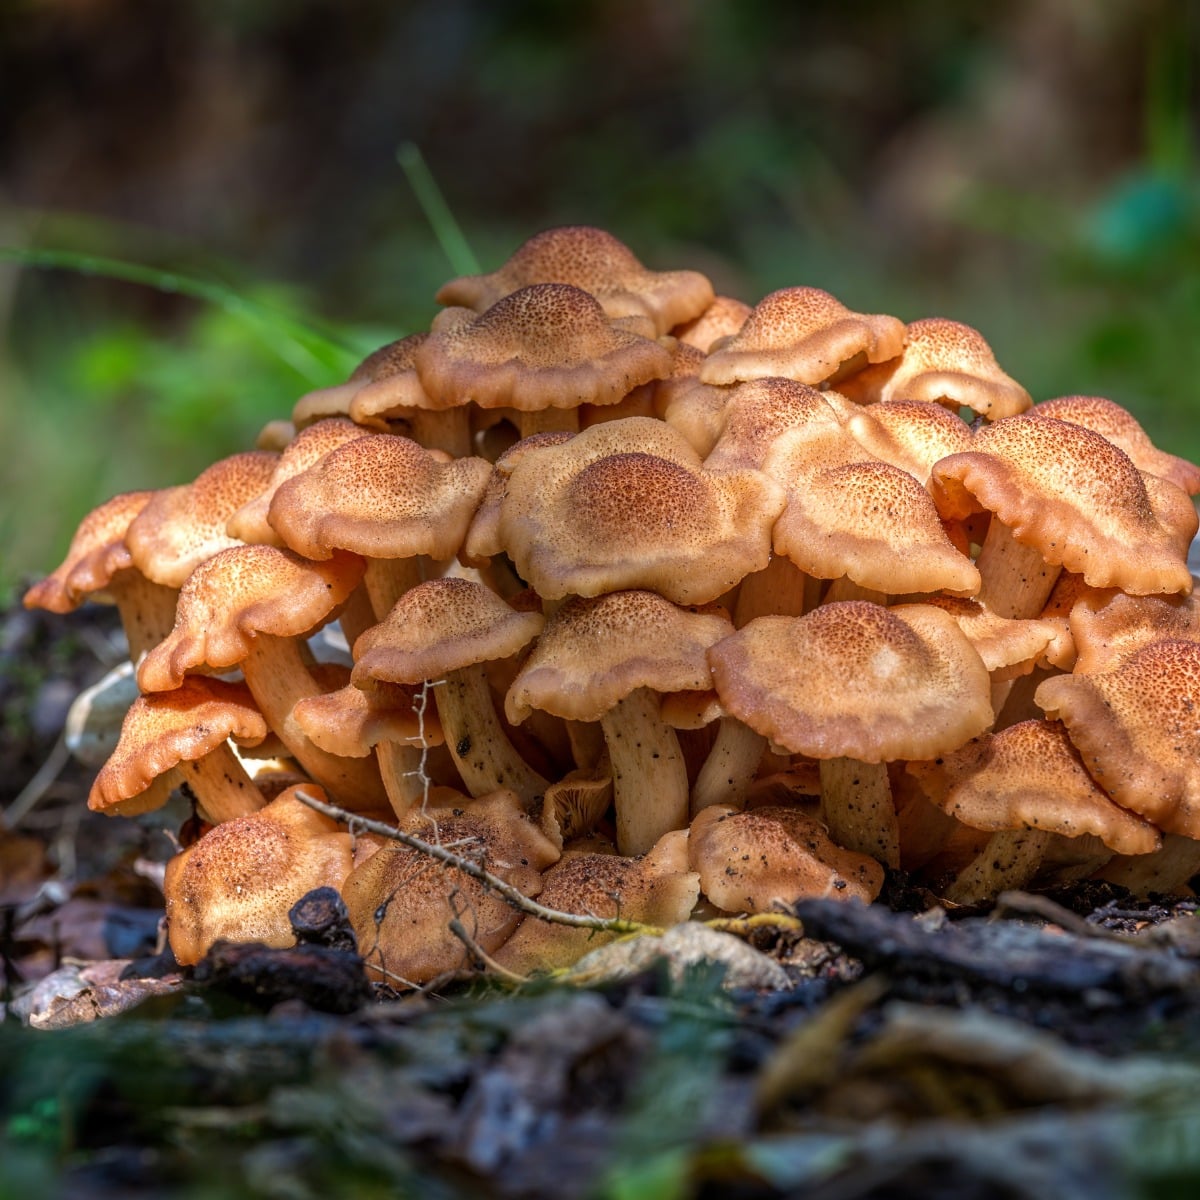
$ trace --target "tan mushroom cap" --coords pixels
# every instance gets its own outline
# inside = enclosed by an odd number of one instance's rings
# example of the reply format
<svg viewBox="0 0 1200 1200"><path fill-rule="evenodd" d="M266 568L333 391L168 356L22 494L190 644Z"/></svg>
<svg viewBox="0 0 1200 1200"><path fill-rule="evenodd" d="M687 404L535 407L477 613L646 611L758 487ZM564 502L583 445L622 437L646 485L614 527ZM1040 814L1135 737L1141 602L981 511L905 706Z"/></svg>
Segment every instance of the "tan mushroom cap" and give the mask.
<svg viewBox="0 0 1200 1200"><path fill-rule="evenodd" d="M416 369L422 385L437 407L452 407L471 401L485 408L507 407L529 412L551 408L574 408L584 404L614 404L640 385L669 376L672 368L672 353L662 345L612 322L589 293L565 284L538 284L512 293L478 316L467 308L443 312L436 329L416 353Z"/></svg>
<svg viewBox="0 0 1200 1200"><path fill-rule="evenodd" d="M343 884L342 892L368 972L387 979L421 983L467 964L465 945L449 930L450 921L460 918L474 940L487 953L494 953L513 931L522 915L507 902L464 873L401 845L388 843L352 871ZM427 841L451 847L456 854L476 861L529 897L542 891L542 872L556 860L559 852L524 812L514 792L502 790L473 801L412 812L402 823L404 830Z"/></svg>
<svg viewBox="0 0 1200 1200"><path fill-rule="evenodd" d="M1074 670L1079 674L1096 674L1114 670L1125 658L1151 642L1168 639L1200 642L1200 594L1194 592L1189 597L1167 596L1132 597L1120 592L1093 591L1080 597L1070 610L1069 622L1077 653Z"/></svg>
<svg viewBox="0 0 1200 1200"><path fill-rule="evenodd" d="M720 347L712 349L700 376L704 383L720 385L769 376L782 376L813 385L835 379L843 365L862 355L870 364L899 356L904 344L904 324L895 317L854 313L826 291L810 287L790 287L773 292L757 304L738 333Z"/></svg>
<svg viewBox="0 0 1200 1200"><path fill-rule="evenodd" d="M714 904L726 911L756 913L785 909L798 899L816 897L871 903L879 894L884 880L884 869L875 859L835 845L822 823L799 808L766 806L740 811L720 804L704 808L692 822L689 835L689 862L699 874L701 891Z"/></svg>
<svg viewBox="0 0 1200 1200"><path fill-rule="evenodd" d="M1058 419L1029 413L994 422L975 433L972 451L951 455L934 466L930 488L944 518L961 518L983 507L1010 530L1017 543L1036 548L1045 561L1079 574L1093 587L1116 587L1135 594L1191 591L1191 578L1172 533L1157 520L1142 476L1125 453L1091 430Z"/></svg>
<svg viewBox="0 0 1200 1200"><path fill-rule="evenodd" d="M235 512L227 521L226 530L230 537L245 542L283 546L283 541L268 522L269 506L277 488L285 481L307 470L333 450L349 441L365 436L369 431L345 418L334 417L320 420L302 429L280 453L266 489Z"/></svg>
<svg viewBox="0 0 1200 1200"><path fill-rule="evenodd" d="M929 318L910 322L901 358L891 369L877 368L870 391L850 380L844 381L844 390L855 400L911 400L935 402L957 410L964 406L993 420L1022 413L1033 403L1027 391L1000 368L988 343L979 332L966 324L942 318Z"/></svg>
<svg viewBox="0 0 1200 1200"><path fill-rule="evenodd" d="M540 447L523 455L512 470L500 520L501 539L520 575L544 598L587 595L628 588L650 588L679 603L703 603L716 599L746 575L766 567L770 554L770 527L783 507L783 490L759 473L746 471L708 472L683 437L661 422L648 418L630 418L592 427L561 445Z"/></svg>
<svg viewBox="0 0 1200 1200"><path fill-rule="evenodd" d="M705 466L712 470L761 469L782 440L808 440L826 433L837 438L848 448L856 444L842 433L841 424L823 393L805 384L784 378L770 377L750 381L725 389L727 397L720 436L705 460Z"/></svg>
<svg viewBox="0 0 1200 1200"><path fill-rule="evenodd" d="M197 843L167 863L164 884L169 941L178 961L186 966L198 962L215 941L259 942L276 947L291 946L295 940L288 917L289 909L308 891L324 886L340 888L351 867L350 835L297 799L294 786L257 812L213 827ZM320 800L326 799L320 789L308 783L302 790Z"/></svg>
<svg viewBox="0 0 1200 1200"><path fill-rule="evenodd" d="M219 670L235 666L246 657L256 634L265 633L288 639L305 635L324 623L349 596L362 577L364 562L357 556L339 552L325 562L310 562L290 551L267 546L246 545L223 550L200 564L185 582L180 594L175 627L169 637L146 656L138 672L139 687L148 692L168 691L181 686L186 673L205 666Z"/></svg>
<svg viewBox="0 0 1200 1200"><path fill-rule="evenodd" d="M663 928L688 920L700 894L699 876L688 866L688 832L680 830L667 833L642 857L632 858L609 853L568 852L545 873L539 903L558 911L604 918L619 918ZM588 952L612 940L616 934L555 924L528 915L494 957L501 966L521 974L570 966Z"/></svg>
<svg viewBox="0 0 1200 1200"><path fill-rule="evenodd" d="M75 610L90 596L107 588L116 572L133 568L133 560L123 540L129 525L156 493L146 490L119 494L99 506L84 517L73 536L64 561L48 576L29 588L23 599L25 608L38 608L61 614Z"/></svg>
<svg viewBox="0 0 1200 1200"><path fill-rule="evenodd" d="M435 296L441 305L460 305L481 312L512 293L530 285L552 283L569 284L593 295L610 318L637 317L649 319L659 335L700 316L715 301L712 286L704 276L692 270L657 272L646 269L623 242L603 230L587 226L568 226L545 230L526 241L499 270L487 275L461 277L446 283Z"/></svg>
<svg viewBox="0 0 1200 1200"><path fill-rule="evenodd" d="M491 465L478 457L446 462L446 455L424 449L411 439L387 434L371 434L346 443L324 456L312 467L279 485L270 503L268 521L290 547L311 559L325 560L337 549L350 549L373 558L405 558L423 554L442 560L455 556L491 474Z"/></svg>
<svg viewBox="0 0 1200 1200"><path fill-rule="evenodd" d="M942 610L922 605L904 606L903 616L870 602L848 601L824 605L801 618L759 617L708 651L718 692L727 709L771 741L789 751L823 759L843 757L866 763L933 757L981 733L992 722L987 671L981 659L953 619Z"/></svg>
<svg viewBox="0 0 1200 1200"><path fill-rule="evenodd" d="M855 462L822 471L805 480L802 488L790 494L788 504L773 528L774 551L787 556L801 571L817 578L835 579L845 575L862 587L889 594L923 593L944 590L967 594L979 591L980 575L973 562L955 547L945 532L931 496L913 476L887 462Z"/></svg>
<svg viewBox="0 0 1200 1200"><path fill-rule="evenodd" d="M1099 838L1110 849L1119 854L1145 854L1157 849L1161 840L1153 826L1113 802L1088 775L1061 722L1026 719L995 734L985 734L934 761L908 763L906 770L918 779L930 801L950 816L973 828L993 832L1031 828L1074 838L1089 834Z"/></svg>
<svg viewBox="0 0 1200 1200"><path fill-rule="evenodd" d="M472 566L505 551L500 529L502 505L508 494L509 477L517 462L526 451L545 446L560 445L575 435L567 431L544 431L519 440L501 454L495 461L480 503L473 516L459 553L460 560Z"/></svg>
<svg viewBox="0 0 1200 1200"><path fill-rule="evenodd" d="M645 687L660 693L711 689L711 677L705 657L706 649L728 635L733 628L723 609L687 610L648 590L614 592L594 598L571 597L547 622L544 631L511 686L505 702L509 721L518 725L536 708L569 720L594 721L635 690Z"/></svg>
<svg viewBox="0 0 1200 1200"><path fill-rule="evenodd" d="M731 337L740 331L753 310L750 305L731 297L718 295L706 309L697 317L672 329L672 333L682 342L707 354L715 341L721 338Z"/></svg>
<svg viewBox="0 0 1200 1200"><path fill-rule="evenodd" d="M1154 642L1133 653L1114 670L1103 674L1058 676L1041 683L1034 698L1049 718L1062 720L1091 777L1120 805L1144 816L1165 832L1200 838L1200 726L1196 713L1200 687L1200 643L1173 639Z"/></svg>
<svg viewBox="0 0 1200 1200"><path fill-rule="evenodd" d="M1200 525L1200 514L1188 493L1171 481L1144 471L1139 471L1148 496L1153 514L1158 522L1167 532L1178 555L1186 561L1193 540Z"/></svg>
<svg viewBox="0 0 1200 1200"><path fill-rule="evenodd" d="M176 690L137 697L125 716L118 745L99 772L90 790L88 808L111 815L132 815L162 806L167 797L149 790L153 782L181 763L198 760L224 744L230 736L248 744L263 742L270 730L244 684L205 678L189 678Z"/></svg>
<svg viewBox="0 0 1200 1200"><path fill-rule="evenodd" d="M164 489L156 493L129 525L125 538L134 563L148 579L170 587L180 587L195 567L215 553L240 543L225 531L231 515L267 488L279 456L273 452L251 451L224 458L203 471L192 483Z"/></svg>
<svg viewBox="0 0 1200 1200"><path fill-rule="evenodd" d="M1145 430L1125 408L1103 397L1071 395L1040 402L1031 411L1086 427L1101 435L1124 451L1140 470L1167 479L1191 495L1200 494L1200 466L1156 448Z"/></svg>
<svg viewBox="0 0 1200 1200"><path fill-rule="evenodd" d="M857 408L847 416L846 425L851 434L871 455L909 472L923 485L928 483L933 465L943 457L971 449L971 434L967 425L953 412L935 402L912 400L894 400Z"/></svg>
<svg viewBox="0 0 1200 1200"><path fill-rule="evenodd" d="M360 385L349 403L348 416L360 424L380 426L390 419L403 418L410 409L429 408L432 404L421 385L415 369L416 353L428 338L428 333L421 331L383 346L365 359L350 377L350 383Z"/></svg>
<svg viewBox="0 0 1200 1200"><path fill-rule="evenodd" d="M440 679L445 673L478 663L507 658L519 651L541 632L545 621L541 613L515 610L483 584L461 578L443 577L421 583L404 594L381 623L365 631L355 642L352 680L356 686L365 686L372 679L411 684Z"/></svg>
<svg viewBox="0 0 1200 1200"><path fill-rule="evenodd" d="M420 687L369 680L361 687L350 684L324 694L302 698L293 708L291 718L315 745L330 754L347 757L364 757L380 742L387 741L418 747L440 745L443 739L439 721L432 703L426 709L419 700Z"/></svg>
<svg viewBox="0 0 1200 1200"><path fill-rule="evenodd" d="M1000 617L977 600L944 596L931 596L921 602L942 609L954 618L982 659L987 670L994 678L1007 679L1028 673L1061 633L1052 621L1040 619L1016 620ZM891 610L903 614L905 606L897 605Z"/></svg>

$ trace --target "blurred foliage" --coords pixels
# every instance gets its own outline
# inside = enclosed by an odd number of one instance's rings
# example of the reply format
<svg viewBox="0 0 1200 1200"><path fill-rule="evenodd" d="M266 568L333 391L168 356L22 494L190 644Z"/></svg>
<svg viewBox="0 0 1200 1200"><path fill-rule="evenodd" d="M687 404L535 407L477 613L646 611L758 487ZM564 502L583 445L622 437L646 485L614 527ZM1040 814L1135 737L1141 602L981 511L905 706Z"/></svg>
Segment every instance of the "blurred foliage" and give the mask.
<svg viewBox="0 0 1200 1200"><path fill-rule="evenodd" d="M1200 320L1200 178L1194 158L1196 13L1170 0L975 6L752 0L736 5L665 0L398 5L362 0L348 21L326 0L254 5L43 0L0 10L0 243L151 266L142 284L0 263L0 434L12 457L0 480L0 588L55 565L78 518L114 491L185 481L218 456L246 448L265 420L286 415L299 393L344 377L359 352L429 323L434 290L470 252L489 270L536 229L579 220L612 227L653 267L695 266L750 302L777 286L813 282L864 310L955 317L981 329L1004 365L1040 399L1073 392L1107 395L1133 409L1160 445L1200 458L1197 325ZM396 164L398 147L420 146L466 239L422 216L422 181Z"/></svg>

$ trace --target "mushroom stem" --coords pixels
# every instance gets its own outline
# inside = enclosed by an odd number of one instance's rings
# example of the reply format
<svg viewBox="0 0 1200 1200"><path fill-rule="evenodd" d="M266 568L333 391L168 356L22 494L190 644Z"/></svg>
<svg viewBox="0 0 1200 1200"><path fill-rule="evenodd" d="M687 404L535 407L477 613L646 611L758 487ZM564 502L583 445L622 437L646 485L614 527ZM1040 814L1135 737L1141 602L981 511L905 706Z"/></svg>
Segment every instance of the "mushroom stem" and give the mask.
<svg viewBox="0 0 1200 1200"><path fill-rule="evenodd" d="M685 762L675 732L660 719L658 696L648 688L638 688L601 716L612 771L618 851L626 857L647 853L662 835L688 825L688 782Z"/></svg>
<svg viewBox="0 0 1200 1200"><path fill-rule="evenodd" d="M397 817L404 818L413 807L421 805L425 800L432 782L426 768L426 751L424 747L384 739L377 744L376 753L385 790L391 806Z"/></svg>
<svg viewBox="0 0 1200 1200"><path fill-rule="evenodd" d="M891 868L899 867L899 828L885 763L871 764L843 757L820 760L819 764L822 798L821 815L833 841L844 848L868 855Z"/></svg>
<svg viewBox="0 0 1200 1200"><path fill-rule="evenodd" d="M571 747L572 754L578 768L582 770L592 770L605 754L605 742L603 730L597 722L565 721L567 734Z"/></svg>
<svg viewBox="0 0 1200 1200"><path fill-rule="evenodd" d="M465 405L455 408L436 410L413 409L408 416L412 439L425 448L445 451L456 459L468 457L473 453L470 423L470 406Z"/></svg>
<svg viewBox="0 0 1200 1200"><path fill-rule="evenodd" d="M419 556L406 558L382 559L368 558L363 582L377 621L382 621L400 597L424 580Z"/></svg>
<svg viewBox="0 0 1200 1200"><path fill-rule="evenodd" d="M822 603L829 604L841 601L862 600L886 606L888 601L888 594L862 586L845 575L832 581L826 591Z"/></svg>
<svg viewBox="0 0 1200 1200"><path fill-rule="evenodd" d="M1097 878L1126 887L1136 896L1145 896L1152 892L1167 894L1180 892L1192 877L1200 873L1200 841L1177 834L1164 834L1162 849L1149 854L1132 856L1118 856L1096 874Z"/></svg>
<svg viewBox="0 0 1200 1200"><path fill-rule="evenodd" d="M473 664L447 673L435 688L438 713L446 743L468 792L476 798L505 787L512 789L527 806L545 792L549 782L530 768L513 746L499 721L483 665Z"/></svg>
<svg viewBox="0 0 1200 1200"><path fill-rule="evenodd" d="M177 769L180 777L193 791L202 817L214 826L264 808L266 800L229 744L225 742L197 760L178 762Z"/></svg>
<svg viewBox="0 0 1200 1200"><path fill-rule="evenodd" d="M370 758L356 759L337 757L318 748L291 720L292 707L302 698L322 694L320 688L305 665L301 640L260 633L251 640L250 651L241 664L246 683L264 717L310 777L343 805L362 811L384 807L387 802L376 765Z"/></svg>
<svg viewBox="0 0 1200 1200"><path fill-rule="evenodd" d="M142 655L164 640L171 632L174 626L178 589L153 582L134 567L114 573L107 588L116 603L129 648L130 659L136 665Z"/></svg>
<svg viewBox="0 0 1200 1200"><path fill-rule="evenodd" d="M343 607L339 617L339 622L348 645L352 648L360 635L367 629L377 624L377 618L369 595L364 584L360 583L353 591Z"/></svg>
<svg viewBox="0 0 1200 1200"><path fill-rule="evenodd" d="M1061 566L1047 563L1037 548L1018 542L1009 528L993 516L976 564L983 581L977 599L998 616L1013 619L1030 619L1041 612L1061 571Z"/></svg>
<svg viewBox="0 0 1200 1200"><path fill-rule="evenodd" d="M725 804L739 809L744 806L746 793L754 779L767 744L766 738L732 716L720 718L716 739L697 777L691 793L691 813L693 817L703 808L716 804Z"/></svg>
<svg viewBox="0 0 1200 1200"><path fill-rule="evenodd" d="M565 431L572 433L579 433L579 412L577 408L555 408L551 407L532 411L519 411L515 413L517 426L521 440L536 433Z"/></svg>
<svg viewBox="0 0 1200 1200"><path fill-rule="evenodd" d="M943 894L946 899L957 904L974 904L994 898L1002 891L1024 887L1036 874L1052 834L1041 830L1025 828L994 833L976 857L958 873Z"/></svg>
<svg viewBox="0 0 1200 1200"><path fill-rule="evenodd" d="M735 628L739 629L756 617L766 615L800 616L814 608L819 600L820 582L802 571L784 554L773 554L766 568L746 576L738 587L734 621Z"/></svg>

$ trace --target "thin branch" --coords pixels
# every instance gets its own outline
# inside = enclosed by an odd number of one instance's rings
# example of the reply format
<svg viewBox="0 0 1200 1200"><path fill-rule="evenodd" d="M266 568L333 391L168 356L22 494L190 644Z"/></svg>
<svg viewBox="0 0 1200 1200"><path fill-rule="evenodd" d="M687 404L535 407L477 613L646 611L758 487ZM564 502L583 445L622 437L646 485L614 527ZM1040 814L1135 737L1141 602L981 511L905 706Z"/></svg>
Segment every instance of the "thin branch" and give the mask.
<svg viewBox="0 0 1200 1200"><path fill-rule="evenodd" d="M602 918L565 912L541 905L501 878L487 870L478 863L387 824L321 801L298 788L293 794L310 808L338 822L388 838L463 872L497 894L508 903L523 913L551 923L618 934L642 934L659 935L664 931L659 927L619 918Z"/></svg>

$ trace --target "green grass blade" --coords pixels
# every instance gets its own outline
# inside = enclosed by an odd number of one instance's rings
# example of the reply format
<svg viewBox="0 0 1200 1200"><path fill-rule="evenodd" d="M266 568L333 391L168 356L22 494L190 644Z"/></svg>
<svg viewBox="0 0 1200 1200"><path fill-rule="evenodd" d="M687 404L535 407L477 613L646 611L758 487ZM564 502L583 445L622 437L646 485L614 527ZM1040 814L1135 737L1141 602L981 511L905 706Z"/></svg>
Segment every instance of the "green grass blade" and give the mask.
<svg viewBox="0 0 1200 1200"><path fill-rule="evenodd" d="M418 146L411 142L404 142L396 150L396 158L442 250L454 271L460 275L480 274L481 267L434 178Z"/></svg>

